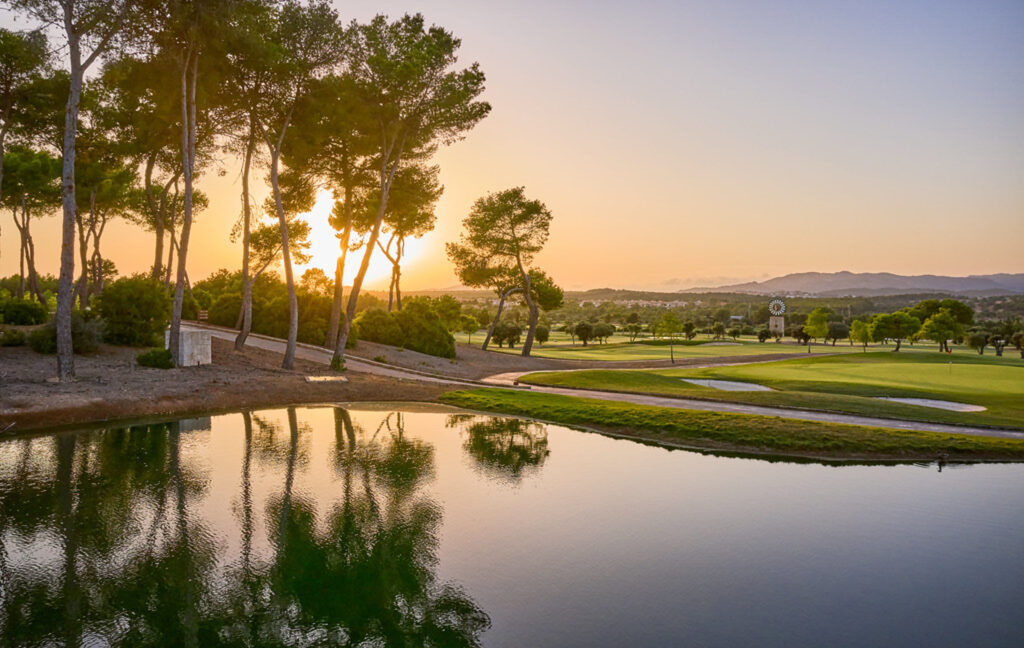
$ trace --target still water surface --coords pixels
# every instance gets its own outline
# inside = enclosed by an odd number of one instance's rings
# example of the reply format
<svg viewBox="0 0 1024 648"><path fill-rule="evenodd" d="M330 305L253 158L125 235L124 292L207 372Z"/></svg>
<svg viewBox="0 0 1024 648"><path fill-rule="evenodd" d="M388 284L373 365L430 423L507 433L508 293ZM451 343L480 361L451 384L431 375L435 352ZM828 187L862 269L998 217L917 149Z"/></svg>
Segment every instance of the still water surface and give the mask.
<svg viewBox="0 0 1024 648"><path fill-rule="evenodd" d="M0 442L0 645L177 646L651 646L1024 645L1024 466L832 466L706 456L513 419L466 415L430 407L361 405L237 413L167 424L10 439Z"/></svg>

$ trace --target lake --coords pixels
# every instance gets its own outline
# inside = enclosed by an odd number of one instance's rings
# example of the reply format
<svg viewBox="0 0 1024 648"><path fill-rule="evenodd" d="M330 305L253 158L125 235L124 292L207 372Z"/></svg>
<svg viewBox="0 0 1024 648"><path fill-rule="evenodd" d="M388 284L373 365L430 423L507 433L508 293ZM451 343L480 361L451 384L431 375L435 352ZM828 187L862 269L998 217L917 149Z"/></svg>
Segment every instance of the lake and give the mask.
<svg viewBox="0 0 1024 648"><path fill-rule="evenodd" d="M1024 465L827 465L705 455L510 418L476 415L431 405L362 404L243 412L158 424L10 438L0 442L0 644L14 646L86 645L91 646L711 646L1024 645Z"/></svg>

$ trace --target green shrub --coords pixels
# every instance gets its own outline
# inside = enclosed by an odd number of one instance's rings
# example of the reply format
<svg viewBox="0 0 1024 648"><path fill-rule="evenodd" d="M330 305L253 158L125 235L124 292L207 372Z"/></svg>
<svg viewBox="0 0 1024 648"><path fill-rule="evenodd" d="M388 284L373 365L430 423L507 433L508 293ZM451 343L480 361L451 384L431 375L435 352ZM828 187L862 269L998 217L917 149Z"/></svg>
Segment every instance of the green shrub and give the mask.
<svg viewBox="0 0 1024 648"><path fill-rule="evenodd" d="M22 299L15 298L7 300L3 304L3 320L5 324L22 325L32 325L41 324L47 321L48 313L46 306L32 299Z"/></svg>
<svg viewBox="0 0 1024 648"><path fill-rule="evenodd" d="M28 337L28 344L33 351L43 354L53 354L57 352L56 343L56 336L55 329L48 327L44 327L31 332Z"/></svg>
<svg viewBox="0 0 1024 648"><path fill-rule="evenodd" d="M75 353L91 353L98 350L105 334L106 322L100 318L85 320L79 312L73 312L71 320L72 326L72 338ZM55 325L52 321L48 326L53 326L55 331Z"/></svg>
<svg viewBox="0 0 1024 648"><path fill-rule="evenodd" d="M378 308L374 308L366 311L353 323L359 339L394 346L402 346L405 340L403 330L392 314Z"/></svg>
<svg viewBox="0 0 1024 648"><path fill-rule="evenodd" d="M193 288L192 293L197 302L200 309L210 309L214 301L213 296L207 291L200 288Z"/></svg>
<svg viewBox="0 0 1024 648"><path fill-rule="evenodd" d="M106 325L106 340L114 344L133 346L152 346L159 343L170 318L171 299L160 282L141 275L120 279L106 286L98 298L99 310Z"/></svg>
<svg viewBox="0 0 1024 648"><path fill-rule="evenodd" d="M318 345L323 344L327 336L327 321L321 317L316 317L308 318L300 317L297 335L297 341L304 343Z"/></svg>
<svg viewBox="0 0 1024 648"><path fill-rule="evenodd" d="M16 329L8 329L0 331L0 347L8 347L21 346L26 343L26 336L24 332Z"/></svg>
<svg viewBox="0 0 1024 648"><path fill-rule="evenodd" d="M355 321L353 329L359 339L404 348L439 357L455 358L454 338L427 300L409 300L403 310L393 314L378 308L368 309Z"/></svg>
<svg viewBox="0 0 1024 648"><path fill-rule="evenodd" d="M319 345L323 344L327 336L327 329L331 311L332 299L324 295L303 290L298 290L298 300L299 316L298 341L311 344Z"/></svg>
<svg viewBox="0 0 1024 648"><path fill-rule="evenodd" d="M255 332L273 337L284 338L288 336L290 313L289 302L287 294L282 294L262 304L258 310L254 302L252 329Z"/></svg>
<svg viewBox="0 0 1024 648"><path fill-rule="evenodd" d="M99 349L100 344L104 336L104 321L100 319L92 319L87 321L78 311L72 313L71 322L72 341L73 349L76 354L91 353ZM28 337L28 344L36 352L46 354L52 354L57 352L56 333L56 323L52 319L47 325L32 332Z"/></svg>
<svg viewBox="0 0 1024 648"><path fill-rule="evenodd" d="M209 308L208 316L208 320L210 324L232 328L236 325L242 302L242 296L238 293L233 292L220 295Z"/></svg>
<svg viewBox="0 0 1024 648"><path fill-rule="evenodd" d="M500 347L507 342L510 349L516 344L520 342L523 331L522 327L508 320L500 320L494 327L492 334L492 340Z"/></svg>
<svg viewBox="0 0 1024 648"><path fill-rule="evenodd" d="M538 343L542 345L547 342L549 338L550 330L548 326L542 324L538 324L535 331L535 338Z"/></svg>
<svg viewBox="0 0 1024 648"><path fill-rule="evenodd" d="M599 341L607 342L607 339L614 335L616 329L613 325L602 322L593 325L593 337Z"/></svg>
<svg viewBox="0 0 1024 648"><path fill-rule="evenodd" d="M200 307L199 303L190 291L186 290L183 295L182 314L181 316L183 320L197 321L199 313Z"/></svg>
<svg viewBox="0 0 1024 648"><path fill-rule="evenodd" d="M139 354L135 357L140 366L164 369L170 369L174 367L173 359L170 351L165 349L154 349Z"/></svg>
<svg viewBox="0 0 1024 648"><path fill-rule="evenodd" d="M404 348L435 356L447 358L455 358L455 343L454 338L436 312L426 303L419 301L412 301L394 316L404 336Z"/></svg>

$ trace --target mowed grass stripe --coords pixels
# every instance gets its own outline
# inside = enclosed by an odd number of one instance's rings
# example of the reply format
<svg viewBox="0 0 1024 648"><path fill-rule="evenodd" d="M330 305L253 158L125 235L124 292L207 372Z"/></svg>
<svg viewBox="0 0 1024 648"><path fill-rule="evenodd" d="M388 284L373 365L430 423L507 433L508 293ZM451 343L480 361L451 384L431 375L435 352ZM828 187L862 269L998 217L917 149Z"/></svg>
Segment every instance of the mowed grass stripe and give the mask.
<svg viewBox="0 0 1024 648"><path fill-rule="evenodd" d="M1024 362L1016 359L915 354L902 356L886 352L859 355L787 360L757 364L701 369L666 369L646 371L600 370L537 373L524 376L521 380L528 383L585 389L619 391L774 406L791 407L930 422L1024 429ZM963 413L883 401L879 397L928 398L970 403L988 408L985 412ZM683 377L751 382L772 387L774 392L727 392L684 382Z"/></svg>
<svg viewBox="0 0 1024 648"><path fill-rule="evenodd" d="M695 411L521 391L485 388L449 392L441 396L441 402L469 409L518 415L561 424L595 427L647 439L666 441L703 448L835 458L932 459L943 456L953 460L1024 460L1024 440L910 431L786 419L752 415Z"/></svg>

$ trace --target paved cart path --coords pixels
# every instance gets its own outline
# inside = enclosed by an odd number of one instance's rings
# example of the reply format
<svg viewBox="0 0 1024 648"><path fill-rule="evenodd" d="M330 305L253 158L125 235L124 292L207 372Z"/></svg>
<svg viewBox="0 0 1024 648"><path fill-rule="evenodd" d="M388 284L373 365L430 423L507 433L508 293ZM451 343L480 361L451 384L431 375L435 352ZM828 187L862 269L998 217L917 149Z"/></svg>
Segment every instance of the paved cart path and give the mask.
<svg viewBox="0 0 1024 648"><path fill-rule="evenodd" d="M435 383L477 387L482 386L479 382L433 375L366 360L347 355L345 359L345 366L350 371L400 379ZM313 362L320 362L329 366L334 352L322 347L299 343L296 349L296 357ZM257 334L250 334L246 341L246 346L283 354L286 347L286 340ZM210 332L212 337L233 342L237 334L235 330L207 325L183 322L182 328L201 329Z"/></svg>

